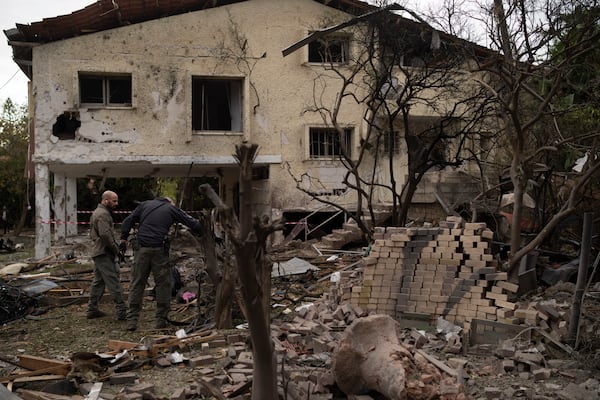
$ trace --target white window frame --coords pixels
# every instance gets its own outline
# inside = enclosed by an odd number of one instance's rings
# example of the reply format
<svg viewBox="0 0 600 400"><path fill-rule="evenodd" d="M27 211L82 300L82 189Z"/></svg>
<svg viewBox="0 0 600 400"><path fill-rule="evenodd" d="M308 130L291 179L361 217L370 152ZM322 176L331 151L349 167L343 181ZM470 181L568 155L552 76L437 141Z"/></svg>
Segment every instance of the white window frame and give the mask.
<svg viewBox="0 0 600 400"><path fill-rule="evenodd" d="M78 74L78 92L80 105L89 108L133 108L133 78L131 73L101 72L86 72L80 71ZM81 80L92 79L100 81L102 93L102 99L98 99L98 101L89 101L90 93L84 93L86 87ZM129 82L129 88L128 101L121 102L111 101L112 91L119 87L112 83L125 80Z"/></svg>
<svg viewBox="0 0 600 400"><path fill-rule="evenodd" d="M192 75L191 124L193 132L226 132L239 133L243 132L244 120L244 99L245 83L243 78L237 77L223 77ZM204 117L212 112L209 107L213 106L208 103L205 90L217 90L213 87L209 88L210 84L218 85L223 84L228 84L229 93L225 93L225 98L228 103L227 107L230 114L229 129L224 129L222 125L211 128L210 122Z"/></svg>
<svg viewBox="0 0 600 400"><path fill-rule="evenodd" d="M308 63L320 65L326 64L341 65L345 65L349 63L350 57L350 52L351 34L330 34L316 39L309 43L307 47L307 57ZM339 45L339 59L331 59L331 55L328 50L336 45ZM319 57L319 59L315 59L313 55L321 53L316 49L314 48L319 45L319 49L326 49L325 58Z"/></svg>

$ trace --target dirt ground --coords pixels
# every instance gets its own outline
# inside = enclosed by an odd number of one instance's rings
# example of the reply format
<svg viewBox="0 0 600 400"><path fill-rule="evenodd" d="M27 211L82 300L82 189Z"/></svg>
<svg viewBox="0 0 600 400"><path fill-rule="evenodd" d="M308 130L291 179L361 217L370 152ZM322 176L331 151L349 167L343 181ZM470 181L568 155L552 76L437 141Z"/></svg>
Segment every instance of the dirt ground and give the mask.
<svg viewBox="0 0 600 400"><path fill-rule="evenodd" d="M461 352L455 353L444 352L445 342L433 329L427 334L430 339L423 349L446 363L457 358L464 364L463 391L470 399L570 399L600 399L600 300L596 291L584 300L584 307L589 319L596 322L586 330L587 334L579 350L570 354L551 341L535 335L525 344L529 349L534 348L542 354L543 363L529 365L517 363L514 369L506 368L506 360L496 354L497 346L466 346L466 337ZM108 351L108 341L117 340L141 344L166 335L173 335L186 324L159 330L153 329L155 304L148 296L137 331L127 332L124 321L115 321L112 302L105 296L101 309L110 315L92 320L85 319L85 301L50 307L40 307L36 313L0 326L0 377L8 375L15 368L2 360L11 360L23 354L68 361L77 352L102 353ZM190 386L207 372L201 368L191 368L182 364L164 368L145 364L134 370L140 383L150 383L154 385L157 398L169 399L177 389ZM328 279L317 285L317 280L335 270L335 266L327 268L315 275L273 282L273 302L291 310L302 301L320 302L318 295L327 291ZM200 314L196 306L183 306L173 300L171 318L181 321L201 321L207 325L203 329L210 329L210 304L200 302ZM192 281L197 258L188 248L175 249L184 284ZM23 251L0 255L0 266L31 259L31 248L28 244ZM297 255L312 262L317 258L306 246L299 246L281 255L282 259ZM570 294L560 290L552 292L541 289L532 295L534 299L549 296L559 301ZM200 345L193 344L182 349L183 356L189 359L204 353ZM295 314L281 314L281 307L274 308L274 319L293 319ZM82 256L75 264L80 269L92 266ZM332 388L330 399L349 399ZM116 395L123 390L123 386L113 384L108 390ZM83 251L76 243L73 247L76 255ZM375 393L369 393L371 399L384 400ZM221 349L214 349L215 358L221 357ZM306 287L311 287L312 294L306 295ZM69 264L62 264L61 269L69 268ZM127 275L126 265L122 272Z"/></svg>

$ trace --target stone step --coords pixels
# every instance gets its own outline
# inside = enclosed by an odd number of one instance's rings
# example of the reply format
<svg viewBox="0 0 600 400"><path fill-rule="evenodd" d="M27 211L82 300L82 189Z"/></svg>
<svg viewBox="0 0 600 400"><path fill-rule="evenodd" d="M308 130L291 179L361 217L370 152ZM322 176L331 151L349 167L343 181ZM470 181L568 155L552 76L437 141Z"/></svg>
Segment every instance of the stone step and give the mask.
<svg viewBox="0 0 600 400"><path fill-rule="evenodd" d="M334 229L331 234L341 238L355 239L359 239L361 236L361 231L358 229Z"/></svg>
<svg viewBox="0 0 600 400"><path fill-rule="evenodd" d="M327 235L323 237L322 237L320 241L322 245L326 246L327 248L334 249L340 249L347 243L344 239L338 238L332 235Z"/></svg>

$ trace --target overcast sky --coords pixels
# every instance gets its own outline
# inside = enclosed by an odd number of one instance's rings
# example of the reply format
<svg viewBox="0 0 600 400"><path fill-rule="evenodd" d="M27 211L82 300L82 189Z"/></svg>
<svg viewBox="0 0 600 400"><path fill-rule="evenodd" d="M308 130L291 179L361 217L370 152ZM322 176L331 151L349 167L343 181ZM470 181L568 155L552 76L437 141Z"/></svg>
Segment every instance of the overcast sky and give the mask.
<svg viewBox="0 0 600 400"><path fill-rule="evenodd" d="M3 39L0 48L0 105L8 98L19 104L25 104L27 100L27 83L28 79L12 59L12 49L9 45L4 30L15 28L17 23L24 24L29 24L33 22L38 22L45 18L49 18L72 13L89 5L95 3L95 0L15 0L9 1L5 0L0 15L0 27L2 31L1 35ZM423 0L412 0L407 3L423 3ZM427 0L427 2L436 0Z"/></svg>
<svg viewBox="0 0 600 400"><path fill-rule="evenodd" d="M11 98L15 103L24 104L27 102L27 83L28 79L12 59L12 49L8 44L8 40L3 30L15 28L17 23L24 24L29 24L33 22L38 22L43 19L71 13L95 2L94 0L19 0L17 1L5 1L0 14L0 24L2 40L0 47L0 104L3 104L6 99Z"/></svg>

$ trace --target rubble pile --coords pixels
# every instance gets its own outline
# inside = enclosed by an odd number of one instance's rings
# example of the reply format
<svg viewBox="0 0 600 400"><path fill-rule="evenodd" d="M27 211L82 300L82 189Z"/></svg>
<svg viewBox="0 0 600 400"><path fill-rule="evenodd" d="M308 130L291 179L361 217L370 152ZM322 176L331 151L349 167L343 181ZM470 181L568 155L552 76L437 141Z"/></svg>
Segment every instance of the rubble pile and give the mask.
<svg viewBox="0 0 600 400"><path fill-rule="evenodd" d="M271 333L277 360L277 377L281 398L288 400L403 400L407 399L476 400L508 398L555 399L600 399L600 383L595 376L600 366L600 354L597 347L583 356L565 344L573 284L561 284L525 298L517 298L517 286L507 281L505 272L499 271L489 248L490 232L483 224L469 224L450 218L441 227L397 228L377 228L378 239L367 257L330 257L317 267L322 255L312 264L287 254L282 256L272 280L273 315ZM217 331L209 324L184 328L175 325L164 331L150 331L152 311L146 312L149 321L141 321L140 332L128 333L116 321L74 320L86 299L85 282L91 280L90 268L78 268L76 273L43 275L46 280L56 280L61 286L45 289L45 298L62 294L61 301L44 301L43 304L60 304L69 311L50 325L54 335L78 335L86 326L108 336L99 348L75 348L60 357L46 358L45 352L28 355L21 347L0 346L0 398L30 400L68 400L83 399L132 400L250 399L254 366L248 328L243 324L234 329ZM174 247L185 290L196 291L193 301L173 303L171 315L179 321L197 321L199 315L210 318L213 292L205 280L196 288L197 254ZM582 332L597 337L599 307L589 306L590 297L582 315ZM26 329L0 330L26 336ZM54 388L69 381L70 390ZM128 268L121 269L127 286Z"/></svg>

